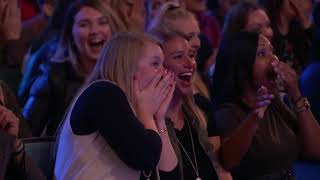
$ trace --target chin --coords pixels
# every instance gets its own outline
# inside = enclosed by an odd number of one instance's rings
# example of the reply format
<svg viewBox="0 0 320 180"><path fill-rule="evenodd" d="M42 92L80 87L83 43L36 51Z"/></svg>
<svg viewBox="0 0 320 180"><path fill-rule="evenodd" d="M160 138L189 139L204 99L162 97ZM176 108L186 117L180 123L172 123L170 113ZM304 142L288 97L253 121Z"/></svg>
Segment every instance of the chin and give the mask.
<svg viewBox="0 0 320 180"><path fill-rule="evenodd" d="M193 91L192 88L178 87L179 94L181 94L183 96L192 96L193 95Z"/></svg>

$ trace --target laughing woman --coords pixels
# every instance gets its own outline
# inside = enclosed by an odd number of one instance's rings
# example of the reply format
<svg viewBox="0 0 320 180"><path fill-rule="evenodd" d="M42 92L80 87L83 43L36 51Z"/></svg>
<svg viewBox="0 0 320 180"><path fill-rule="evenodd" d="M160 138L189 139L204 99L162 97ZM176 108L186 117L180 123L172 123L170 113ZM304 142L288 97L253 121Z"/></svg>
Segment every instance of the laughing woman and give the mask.
<svg viewBox="0 0 320 180"><path fill-rule="evenodd" d="M48 135L53 135L57 127L60 122L65 111L74 95L86 77L91 71L94 66L105 41L110 38L113 33L120 31L124 29L121 25L111 9L104 5L98 0L85 0L81 1L76 1L71 6L67 14L63 31L58 48L56 53L49 63L42 65L40 69L42 73L35 81L32 86L30 91L30 95L23 109L23 115L28 122L33 132L33 136Z"/></svg>
<svg viewBox="0 0 320 180"><path fill-rule="evenodd" d="M215 114L217 124L222 140L220 158L224 168L231 171L234 179L258 180L256 179L280 180L293 179L292 167L299 154L315 159L320 159L320 143L313 140L320 136L320 129L312 113L307 99L301 96L298 86L296 73L291 67L283 62L279 61L273 53L273 48L269 40L264 36L256 33L242 32L238 32L223 41L218 52L216 68L214 73L213 86L213 97L218 107ZM278 77L282 80L288 94L294 103L294 110L289 109L284 103L279 100L277 85Z"/></svg>
<svg viewBox="0 0 320 180"><path fill-rule="evenodd" d="M186 179L184 180L195 179L209 180L220 179L232 179L228 172L222 172L217 158L214 153L213 147L210 143L206 129L207 123L207 117L199 108L194 101L193 90L192 85L193 87L195 72L196 70L195 53L189 42L182 36L175 33L171 33L158 31L153 31L152 34L160 39L162 43L164 55L164 67L175 73L176 88L166 116L167 116L166 122L167 126L163 133L168 133L176 154L178 161L178 165L173 169L160 170L160 175L161 179Z"/></svg>

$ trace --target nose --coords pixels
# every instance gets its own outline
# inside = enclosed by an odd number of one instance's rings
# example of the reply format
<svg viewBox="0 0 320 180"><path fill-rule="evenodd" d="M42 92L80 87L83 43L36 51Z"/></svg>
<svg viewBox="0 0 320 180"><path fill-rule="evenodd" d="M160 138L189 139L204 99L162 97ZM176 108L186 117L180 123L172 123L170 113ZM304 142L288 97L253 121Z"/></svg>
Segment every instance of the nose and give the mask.
<svg viewBox="0 0 320 180"><path fill-rule="evenodd" d="M262 29L261 32L262 34L270 40L271 40L273 36L273 32L271 28L270 27L266 27Z"/></svg>
<svg viewBox="0 0 320 180"><path fill-rule="evenodd" d="M190 58L192 57L187 56L185 60L184 66L186 66L184 67L188 69L192 69L196 68L196 63L195 58Z"/></svg>
<svg viewBox="0 0 320 180"><path fill-rule="evenodd" d="M90 34L95 34L99 32L100 27L97 23L93 23L91 26L90 30Z"/></svg>

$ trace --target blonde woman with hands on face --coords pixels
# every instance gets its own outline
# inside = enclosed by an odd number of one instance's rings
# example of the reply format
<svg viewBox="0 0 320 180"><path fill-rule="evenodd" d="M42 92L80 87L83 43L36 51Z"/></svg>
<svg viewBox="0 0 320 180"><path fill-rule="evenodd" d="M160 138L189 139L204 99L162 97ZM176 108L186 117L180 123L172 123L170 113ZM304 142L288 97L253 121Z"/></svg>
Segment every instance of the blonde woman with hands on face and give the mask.
<svg viewBox="0 0 320 180"><path fill-rule="evenodd" d="M164 118L175 88L173 74L163 68L163 53L157 41L147 35L127 32L119 34L110 39L103 49L101 56L88 80L71 105L58 134L57 145L57 152L55 164L55 175L57 179L141 179L158 178L157 174L152 172L157 168L166 170L176 165L176 159L168 134L164 133L165 124ZM158 159L171 159L170 163Z"/></svg>

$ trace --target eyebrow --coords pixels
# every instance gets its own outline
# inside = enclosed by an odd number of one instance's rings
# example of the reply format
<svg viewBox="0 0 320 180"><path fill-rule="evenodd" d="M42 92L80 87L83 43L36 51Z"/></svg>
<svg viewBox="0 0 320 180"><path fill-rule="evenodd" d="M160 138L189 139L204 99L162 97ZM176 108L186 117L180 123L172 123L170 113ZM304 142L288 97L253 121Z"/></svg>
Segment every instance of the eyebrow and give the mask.
<svg viewBox="0 0 320 180"><path fill-rule="evenodd" d="M181 54L182 53L183 55L184 51L182 50L177 50L179 51L174 51L169 53L170 55Z"/></svg>

